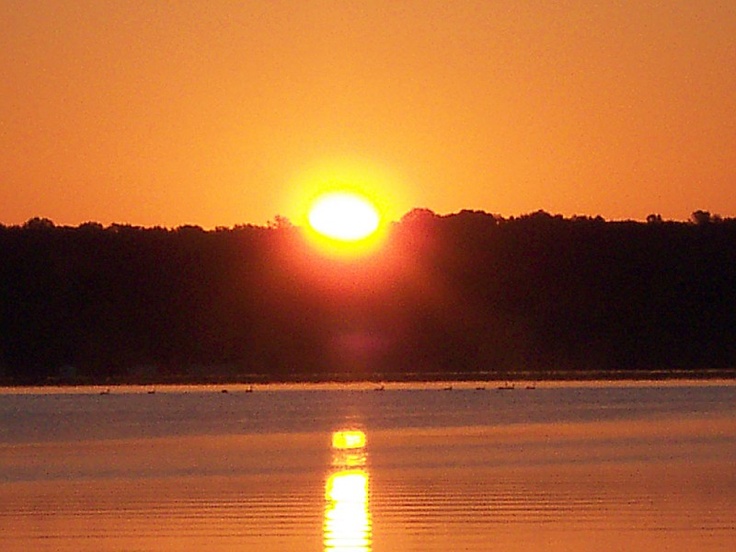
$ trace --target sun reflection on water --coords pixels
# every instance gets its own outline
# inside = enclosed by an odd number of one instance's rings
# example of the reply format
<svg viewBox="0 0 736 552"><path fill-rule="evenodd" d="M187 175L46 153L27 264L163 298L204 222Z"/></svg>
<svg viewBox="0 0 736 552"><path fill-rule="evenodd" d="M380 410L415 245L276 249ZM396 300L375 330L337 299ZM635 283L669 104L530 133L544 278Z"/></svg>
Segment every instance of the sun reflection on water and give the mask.
<svg viewBox="0 0 736 552"><path fill-rule="evenodd" d="M332 469L325 484L324 550L332 552L367 552L371 551L372 532L369 502L369 476L366 468L365 433L358 430L335 431L332 436L333 455L332 460Z"/></svg>

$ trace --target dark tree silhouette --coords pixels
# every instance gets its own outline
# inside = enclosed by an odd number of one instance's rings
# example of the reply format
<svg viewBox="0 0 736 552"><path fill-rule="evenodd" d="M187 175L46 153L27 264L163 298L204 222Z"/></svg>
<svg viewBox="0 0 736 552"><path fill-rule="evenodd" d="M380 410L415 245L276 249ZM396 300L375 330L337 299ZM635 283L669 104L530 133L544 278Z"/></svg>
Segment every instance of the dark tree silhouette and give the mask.
<svg viewBox="0 0 736 552"><path fill-rule="evenodd" d="M352 261L329 259L312 250L298 228L280 219L266 227L246 225L207 231L193 225L171 229L85 223L77 227L56 226L48 219L35 218L20 226L0 226L0 381L12 384L56 382L185 381L474 377L515 377L531 371L538 376L605 370L612 377L638 370L685 370L695 375L736 366L736 222L696 210L690 223L675 223L650 214L646 222L607 222L599 217L562 217L541 211L509 219L475 210L443 216L417 208L391 227L384 248L375 256Z"/></svg>

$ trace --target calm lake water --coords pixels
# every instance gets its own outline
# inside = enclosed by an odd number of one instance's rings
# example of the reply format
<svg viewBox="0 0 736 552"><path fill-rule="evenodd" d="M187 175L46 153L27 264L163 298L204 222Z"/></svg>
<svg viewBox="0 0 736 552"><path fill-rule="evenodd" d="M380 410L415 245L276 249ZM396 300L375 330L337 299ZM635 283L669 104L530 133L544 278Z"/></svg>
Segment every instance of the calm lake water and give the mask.
<svg viewBox="0 0 736 552"><path fill-rule="evenodd" d="M157 551L190 550L226 551L418 551L481 550L619 551L654 550L687 551L733 550L736 543L736 385L722 382L680 384L537 384L535 389L475 389L476 385L389 385L381 392L366 386L262 386L250 392L246 387L212 388L113 388L108 395L94 389L0 390L0 551Z"/></svg>

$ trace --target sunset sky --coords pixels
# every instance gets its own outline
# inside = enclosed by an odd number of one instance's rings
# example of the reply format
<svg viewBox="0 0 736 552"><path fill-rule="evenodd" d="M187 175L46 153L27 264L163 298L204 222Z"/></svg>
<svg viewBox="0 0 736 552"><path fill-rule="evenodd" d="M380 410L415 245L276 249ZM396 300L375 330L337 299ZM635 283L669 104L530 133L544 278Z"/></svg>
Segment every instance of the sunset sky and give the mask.
<svg viewBox="0 0 736 552"><path fill-rule="evenodd" d="M0 224L18 224L37 215L63 224L120 222L146 226L264 224L278 213L299 221L311 194L336 180L372 193L395 220L415 206L444 213L473 208L512 217L540 209L569 216L574 214L643 220L649 212L684 221L696 208L736 217L736 2L720 0L560 0L374 1L279 0L268 1L0 0Z"/></svg>

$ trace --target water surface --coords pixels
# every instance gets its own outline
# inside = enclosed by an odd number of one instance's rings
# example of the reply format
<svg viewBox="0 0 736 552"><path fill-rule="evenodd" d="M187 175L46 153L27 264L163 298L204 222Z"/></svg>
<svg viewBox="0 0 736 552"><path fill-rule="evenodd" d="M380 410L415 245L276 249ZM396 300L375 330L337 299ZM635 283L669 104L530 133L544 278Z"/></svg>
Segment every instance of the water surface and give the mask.
<svg viewBox="0 0 736 552"><path fill-rule="evenodd" d="M368 386L278 386L249 389L244 387L214 388L120 388L101 395L99 388L10 391L0 392L0 549L5 550L358 550L388 551L463 550L732 550L736 534L736 387L724 382L664 384L538 384L535 389L476 389L477 385L387 385L383 392ZM341 449L332 437L340 429L363 433L366 443Z"/></svg>

